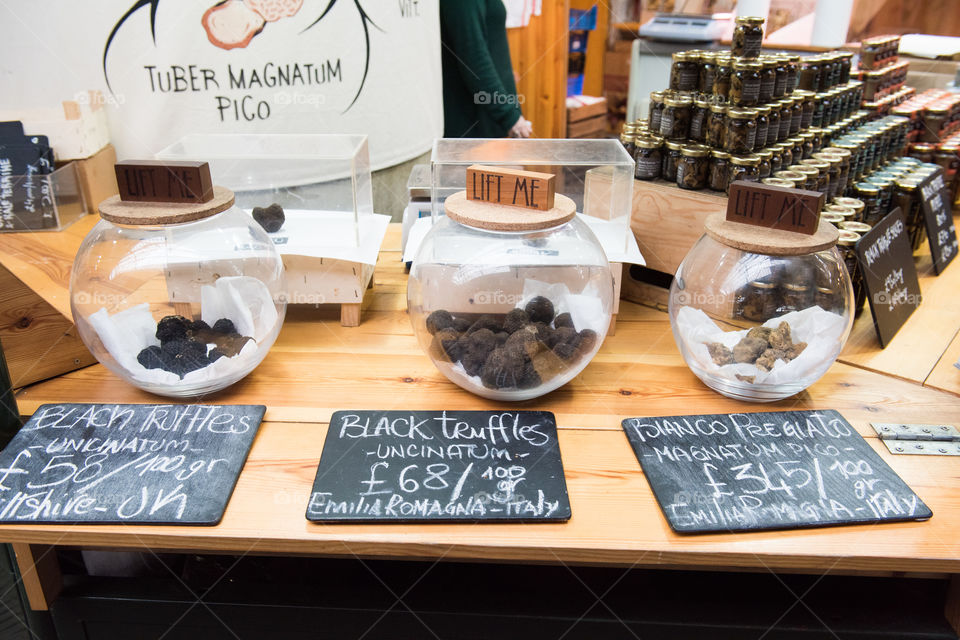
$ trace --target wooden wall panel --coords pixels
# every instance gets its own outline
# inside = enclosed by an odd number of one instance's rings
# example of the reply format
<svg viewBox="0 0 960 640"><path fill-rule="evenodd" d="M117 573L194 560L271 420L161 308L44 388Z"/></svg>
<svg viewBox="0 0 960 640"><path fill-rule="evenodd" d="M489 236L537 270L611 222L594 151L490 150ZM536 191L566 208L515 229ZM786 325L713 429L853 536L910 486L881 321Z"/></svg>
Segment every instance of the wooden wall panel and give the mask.
<svg viewBox="0 0 960 640"><path fill-rule="evenodd" d="M565 105L568 43L569 0L544 0L541 15L532 17L528 27L508 29L507 34L511 52L511 61L519 80L517 84L518 93L525 99L522 108L524 116L533 123L533 137L544 138L563 138L566 134L566 109Z"/></svg>
<svg viewBox="0 0 960 640"><path fill-rule="evenodd" d="M848 41L859 41L864 37L887 34L923 33L948 36L960 36L960 3L956 0L855 0Z"/></svg>
<svg viewBox="0 0 960 640"><path fill-rule="evenodd" d="M600 0L570 0L570 9L589 10L594 4L598 6L597 19L597 28L588 36L583 94L594 96L603 96L604 57L610 20L610 7L608 3Z"/></svg>

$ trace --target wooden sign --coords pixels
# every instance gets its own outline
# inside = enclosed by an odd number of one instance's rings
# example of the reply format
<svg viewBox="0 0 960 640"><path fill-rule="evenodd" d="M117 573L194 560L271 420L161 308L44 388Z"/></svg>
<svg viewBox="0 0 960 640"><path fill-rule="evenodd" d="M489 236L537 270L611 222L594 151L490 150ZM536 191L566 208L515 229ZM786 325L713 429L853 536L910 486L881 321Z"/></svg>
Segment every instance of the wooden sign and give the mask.
<svg viewBox="0 0 960 640"><path fill-rule="evenodd" d="M116 176L121 200L140 202L201 203L211 201L214 196L209 164L205 162L183 161L120 161L115 166Z"/></svg>
<svg viewBox="0 0 960 640"><path fill-rule="evenodd" d="M156 405L58 404L41 406L0 454L0 523L170 524L215 525L220 521L266 409L262 405Z"/></svg>
<svg viewBox="0 0 960 640"><path fill-rule="evenodd" d="M816 233L819 227L819 216L826 198L823 193L798 189L781 187L754 182L736 181L730 187L726 220L763 227L812 235Z"/></svg>
<svg viewBox="0 0 960 640"><path fill-rule="evenodd" d="M553 413L537 411L337 411L332 416L305 517L315 522L429 522L452 521L484 522L503 521L540 522L567 521L571 515Z"/></svg>
<svg viewBox="0 0 960 640"><path fill-rule="evenodd" d="M875 328L882 348L889 344L895 335L921 302L921 292L907 229L900 209L896 208L879 222L859 240L856 246L857 257L863 276Z"/></svg>
<svg viewBox="0 0 960 640"><path fill-rule="evenodd" d="M683 533L730 532L928 519L933 513L837 411L825 410L630 418L621 423L671 529Z"/></svg>
<svg viewBox="0 0 960 640"><path fill-rule="evenodd" d="M554 207L555 195L555 176L551 174L476 165L472 165L467 169L466 190L468 200L547 211Z"/></svg>
<svg viewBox="0 0 960 640"><path fill-rule="evenodd" d="M942 169L939 169L919 186L920 191L925 223L935 274L939 275L953 259L956 255L958 250L958 241L952 213L950 191L945 183Z"/></svg>

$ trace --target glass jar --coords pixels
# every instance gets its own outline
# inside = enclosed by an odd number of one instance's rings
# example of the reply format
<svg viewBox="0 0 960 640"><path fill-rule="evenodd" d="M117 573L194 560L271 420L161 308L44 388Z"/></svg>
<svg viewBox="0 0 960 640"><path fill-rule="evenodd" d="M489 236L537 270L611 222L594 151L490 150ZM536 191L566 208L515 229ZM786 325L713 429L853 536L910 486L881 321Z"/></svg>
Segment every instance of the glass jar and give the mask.
<svg viewBox="0 0 960 640"><path fill-rule="evenodd" d="M864 306L866 299L866 290L863 273L856 252L856 245L862 235L850 230L840 229L837 246L851 282L852 296L852 304L851 309L854 316L858 316Z"/></svg>
<svg viewBox="0 0 960 640"><path fill-rule="evenodd" d="M799 164L803 158L803 141L797 136L788 138L787 143L792 145L792 149L794 164Z"/></svg>
<svg viewBox="0 0 960 640"><path fill-rule="evenodd" d="M837 54L840 66L839 69L838 83L845 86L850 80L853 54L852 52L841 52Z"/></svg>
<svg viewBox="0 0 960 640"><path fill-rule="evenodd" d="M804 189L807 178L804 174L794 171L784 169L773 173L771 177L790 182L793 188Z"/></svg>
<svg viewBox="0 0 960 640"><path fill-rule="evenodd" d="M712 150L710 156L710 168L708 185L711 190L718 191L726 191L728 186L729 178L730 154L719 150Z"/></svg>
<svg viewBox="0 0 960 640"><path fill-rule="evenodd" d="M760 83L758 103L765 104L773 99L776 85L778 61L772 57L765 56L761 58ZM785 81L785 69L784 71L784 83Z"/></svg>
<svg viewBox="0 0 960 640"><path fill-rule="evenodd" d="M781 100L771 106L772 110L779 107L780 125L778 135L778 142L784 142L790 137L790 133L792 121L792 99L788 97Z"/></svg>
<svg viewBox="0 0 960 640"><path fill-rule="evenodd" d="M675 91L689 92L698 90L700 73L699 56L692 52L683 51L672 54L672 61L669 84L669 88Z"/></svg>
<svg viewBox="0 0 960 640"><path fill-rule="evenodd" d="M771 161L771 175L775 172L781 170L783 166L782 152L778 145L774 145L767 148L767 149L771 154L770 163Z"/></svg>
<svg viewBox="0 0 960 640"><path fill-rule="evenodd" d="M650 180L655 179L660 176L662 165L662 148L663 144L662 139L652 136L643 136L636 139L634 156L635 164L635 179L646 180Z"/></svg>
<svg viewBox="0 0 960 640"><path fill-rule="evenodd" d="M839 226L840 223L844 222L844 217L838 213L828 211L824 210L820 215L820 220L829 222L835 226Z"/></svg>
<svg viewBox="0 0 960 640"><path fill-rule="evenodd" d="M818 58L812 57L802 58L800 65L797 88L813 92L817 92L820 84L821 68L821 62Z"/></svg>
<svg viewBox="0 0 960 640"><path fill-rule="evenodd" d="M856 198L841 196L833 199L834 203L854 210L854 214L852 217L852 221L861 222L863 221L863 214L865 207L865 203Z"/></svg>
<svg viewBox="0 0 960 640"><path fill-rule="evenodd" d="M651 132L658 133L660 130L661 119L664 107L664 93L661 91L653 91L650 95L650 100L648 116L648 127Z"/></svg>
<svg viewBox="0 0 960 640"><path fill-rule="evenodd" d="M802 159L807 159L811 157L814 151L813 134L809 132L803 132L797 135L801 143L802 149Z"/></svg>
<svg viewBox="0 0 960 640"><path fill-rule="evenodd" d="M755 154L749 154L742 156L731 155L729 173L729 177L726 191L729 193L729 188L732 183L740 180L752 182L758 182L760 178L759 173L760 157Z"/></svg>
<svg viewBox="0 0 960 640"><path fill-rule="evenodd" d="M726 116L728 108L725 104L713 103L709 108L709 112L707 118L706 133L705 140L706 144L714 148L718 148L723 147L726 124Z"/></svg>
<svg viewBox="0 0 960 640"><path fill-rule="evenodd" d="M893 203L893 207L899 207L905 222L910 240L912 250L917 252L925 239L925 226L918 186L918 182L904 179L896 181Z"/></svg>
<svg viewBox="0 0 960 640"><path fill-rule="evenodd" d="M608 260L598 239L576 215L563 222L550 221L522 231L502 231L489 228L484 215L453 206L452 199L467 202L462 191L446 199L446 212L425 235L411 267L407 291L408 312L416 337L439 371L452 382L473 394L499 401L521 401L539 397L567 383L588 365L603 341L609 326L613 303L613 281ZM531 252L550 257L549 263L529 259Z"/></svg>
<svg viewBox="0 0 960 640"><path fill-rule="evenodd" d="M786 95L791 95L798 86L801 63L801 57L798 55L788 55L785 59L788 72L786 90Z"/></svg>
<svg viewBox="0 0 960 640"><path fill-rule="evenodd" d="M716 53L711 51L703 51L700 55L699 77L698 88L699 92L710 95L713 91L713 86L716 74Z"/></svg>
<svg viewBox="0 0 960 640"><path fill-rule="evenodd" d="M707 128L707 120L711 104L711 101L702 97L696 97L693 102L692 113L689 132L689 138L698 142L703 142L706 140Z"/></svg>
<svg viewBox="0 0 960 640"><path fill-rule="evenodd" d="M625 131L620 134L620 141L627 153L633 156L635 152L635 141L636 135L632 129L629 132Z"/></svg>
<svg viewBox="0 0 960 640"><path fill-rule="evenodd" d="M878 204L878 208L880 213L880 220L890 212L894 191L894 185L893 181L885 178L879 177L868 176L865 181L879 188L880 192ZM868 220L866 220L867 223L874 224Z"/></svg>
<svg viewBox="0 0 960 640"><path fill-rule="evenodd" d="M775 79L771 100L775 98L777 99L781 98L785 95L789 78L789 72L788 68L789 62L788 58L781 56L774 56L772 59L774 63Z"/></svg>
<svg viewBox="0 0 960 640"><path fill-rule="evenodd" d="M856 212L853 208L834 203L830 203L825 205L824 206L822 215L831 214L840 218L837 222L853 222L856 216Z"/></svg>
<svg viewBox="0 0 960 640"><path fill-rule="evenodd" d="M775 186L783 188L795 188L795 183L792 181L787 179L774 177L770 177L761 179L761 183L772 186Z"/></svg>
<svg viewBox="0 0 960 640"><path fill-rule="evenodd" d="M736 18L736 24L732 38L731 52L734 56L744 58L755 58L759 56L762 44L764 18L755 16L741 16Z"/></svg>
<svg viewBox="0 0 960 640"><path fill-rule="evenodd" d="M830 173L831 166L828 162L817 159L810 158L801 160L801 164L815 168L818 172L816 190L824 194L827 200L831 198Z"/></svg>
<svg viewBox="0 0 960 640"><path fill-rule="evenodd" d="M839 75L839 65L838 61L833 54L821 54L821 70L818 89L815 91L824 92L834 87Z"/></svg>
<svg viewBox="0 0 960 640"><path fill-rule="evenodd" d="M820 171L816 168L801 164L795 164L789 166L787 170L802 174L805 177L803 185L797 188L812 191L818 191L819 175Z"/></svg>
<svg viewBox="0 0 960 640"><path fill-rule="evenodd" d="M728 98L731 81L733 58L728 55L717 54L715 57L716 67L714 82L712 89L713 95L721 97L725 100Z"/></svg>
<svg viewBox="0 0 960 640"><path fill-rule="evenodd" d="M842 194L843 183L842 182L842 170L843 158L837 155L821 153L814 153L812 159L821 161L829 164L829 178L830 190L826 199L830 200Z"/></svg>
<svg viewBox="0 0 960 640"><path fill-rule="evenodd" d="M758 175L761 180L772 176L772 165L771 161L772 155L772 151L765 149L764 150L760 150L755 153L760 159L760 162L758 166Z"/></svg>
<svg viewBox="0 0 960 640"><path fill-rule="evenodd" d="M796 95L796 92L793 97L787 99L790 103L790 108L791 118L790 122L789 135L794 136L800 132L802 120L803 100Z"/></svg>
<svg viewBox="0 0 960 640"><path fill-rule="evenodd" d="M214 187L214 199L201 205L124 202L116 195L100 204L101 219L83 240L74 263L70 285L71 307L80 337L97 360L117 376L150 393L175 397L197 397L220 390L247 376L265 358L280 331L285 314L287 294L283 262L269 235L234 203L233 193L221 187ZM148 208L151 217L144 222L143 209Z"/></svg>
<svg viewBox="0 0 960 640"><path fill-rule="evenodd" d="M782 169L785 169L794 163L793 152L793 147L791 143L784 142L772 146L780 151L781 160L780 164Z"/></svg>
<svg viewBox="0 0 960 640"><path fill-rule="evenodd" d="M820 243L809 243L801 255L780 255L754 242L746 244L734 233L726 232L715 216L707 219L706 233L693 247L678 268L670 289L669 312L674 338L688 366L701 381L719 393L738 400L765 402L782 399L805 390L824 374L840 354L852 327L852 287L840 253L834 245L837 231L824 223ZM830 309L817 307L815 295L818 286L838 294ZM771 240L778 235L770 232Z"/></svg>
<svg viewBox="0 0 960 640"><path fill-rule="evenodd" d="M662 152L661 150L662 157L661 178L670 182L676 182L677 170L683 144L682 142L672 141L664 141Z"/></svg>
<svg viewBox="0 0 960 640"><path fill-rule="evenodd" d="M853 195L864 204L864 209L861 222L871 225L878 223L882 217L881 208L881 190L878 186L865 182L858 182L853 187Z"/></svg>
<svg viewBox="0 0 960 640"><path fill-rule="evenodd" d="M709 180L710 148L703 145L684 145L681 150L681 156L679 160L676 181L678 186L685 189L698 190L706 187Z"/></svg>
<svg viewBox="0 0 960 640"><path fill-rule="evenodd" d="M689 131L693 104L692 99L686 96L670 96L664 98L664 106L660 123L660 135L668 140L683 140L687 138Z"/></svg>
<svg viewBox="0 0 960 640"><path fill-rule="evenodd" d="M811 127L824 127L828 126L827 116L828 116L830 107L829 100L826 95L817 95L814 104L814 108L811 120Z"/></svg>
<svg viewBox="0 0 960 640"><path fill-rule="evenodd" d="M768 105L763 108L767 110L768 127L766 137L764 142L764 146L770 146L779 142L780 120L780 107L775 101L772 105Z"/></svg>
<svg viewBox="0 0 960 640"><path fill-rule="evenodd" d="M816 94L812 92L804 90L798 90L793 93L794 98L800 97L801 118L800 125L801 129L806 129L812 126L813 117L815 109Z"/></svg>
<svg viewBox="0 0 960 640"><path fill-rule="evenodd" d="M752 151L756 146L757 113L755 109L728 108L724 137L724 150L733 153L747 153Z"/></svg>
<svg viewBox="0 0 960 640"><path fill-rule="evenodd" d="M816 127L809 127L806 132L812 135L813 149L815 153L820 151L824 145L824 140L827 135L826 130Z"/></svg>
<svg viewBox="0 0 960 640"><path fill-rule="evenodd" d="M759 62L748 60L734 60L728 96L729 102L735 106L755 106L759 100L761 79L760 74L762 66Z"/></svg>
<svg viewBox="0 0 960 640"><path fill-rule="evenodd" d="M767 146L767 139L769 132L769 121L770 107L762 106L756 108L757 115L756 120L757 125L755 139L755 147L759 148Z"/></svg>

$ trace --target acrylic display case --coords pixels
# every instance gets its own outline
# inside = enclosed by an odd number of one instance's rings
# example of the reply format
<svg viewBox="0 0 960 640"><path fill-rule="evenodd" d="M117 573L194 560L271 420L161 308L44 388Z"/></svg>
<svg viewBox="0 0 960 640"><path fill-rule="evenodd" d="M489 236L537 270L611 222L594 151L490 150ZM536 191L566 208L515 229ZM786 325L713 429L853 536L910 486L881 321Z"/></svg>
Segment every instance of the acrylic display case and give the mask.
<svg viewBox="0 0 960 640"><path fill-rule="evenodd" d="M87 213L82 194L76 165L69 163L49 174L21 175L9 175L4 172L4 167L0 164L0 232L51 231L63 230Z"/></svg>

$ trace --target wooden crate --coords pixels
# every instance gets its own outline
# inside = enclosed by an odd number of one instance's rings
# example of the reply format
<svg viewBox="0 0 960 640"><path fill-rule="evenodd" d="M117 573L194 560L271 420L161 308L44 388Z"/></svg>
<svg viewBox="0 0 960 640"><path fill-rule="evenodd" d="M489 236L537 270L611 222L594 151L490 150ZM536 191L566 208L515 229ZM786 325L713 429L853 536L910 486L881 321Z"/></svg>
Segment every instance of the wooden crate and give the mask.
<svg viewBox="0 0 960 640"><path fill-rule="evenodd" d="M682 189L664 181L652 181L634 180L631 227L646 262L646 269L655 273L650 273L641 268L629 268L624 271L621 296L630 301L658 306L666 304L668 291L662 284L668 283L686 255L703 233L705 220L710 214L726 211L727 197L708 190L693 191Z"/></svg>
<svg viewBox="0 0 960 640"><path fill-rule="evenodd" d="M14 389L39 381L48 379L96 363L95 359L82 342L73 323L28 287L4 267L0 266L0 338Z"/></svg>

